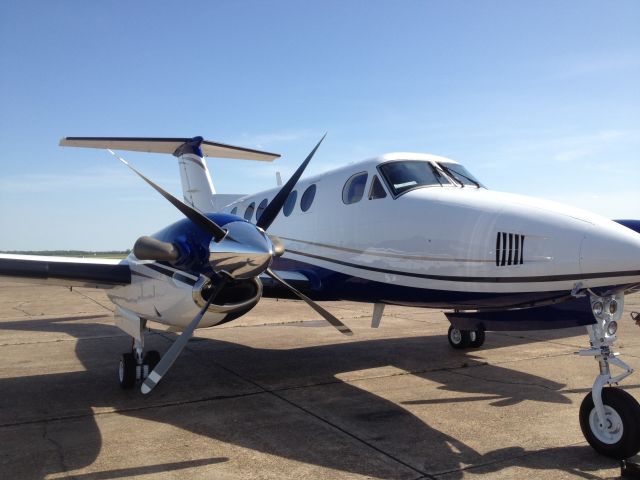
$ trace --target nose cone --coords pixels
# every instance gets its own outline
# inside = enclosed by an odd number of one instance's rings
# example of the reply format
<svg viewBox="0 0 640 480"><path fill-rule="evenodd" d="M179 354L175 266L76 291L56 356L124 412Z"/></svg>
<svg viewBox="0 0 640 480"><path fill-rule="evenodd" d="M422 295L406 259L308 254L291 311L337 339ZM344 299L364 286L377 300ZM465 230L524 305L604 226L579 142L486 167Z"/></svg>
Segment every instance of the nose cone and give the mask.
<svg viewBox="0 0 640 480"><path fill-rule="evenodd" d="M256 277L270 266L273 256L273 245L266 235L254 225L247 222L240 221L229 223L224 226L228 233L220 242L212 241L210 245L210 254L209 261L214 270L226 272L236 279L246 279Z"/></svg>
<svg viewBox="0 0 640 480"><path fill-rule="evenodd" d="M632 230L611 221L604 224L600 223L593 225L585 234L580 251L580 263L582 273L587 274L605 273L612 278L617 278L616 284L640 282L640 235Z"/></svg>

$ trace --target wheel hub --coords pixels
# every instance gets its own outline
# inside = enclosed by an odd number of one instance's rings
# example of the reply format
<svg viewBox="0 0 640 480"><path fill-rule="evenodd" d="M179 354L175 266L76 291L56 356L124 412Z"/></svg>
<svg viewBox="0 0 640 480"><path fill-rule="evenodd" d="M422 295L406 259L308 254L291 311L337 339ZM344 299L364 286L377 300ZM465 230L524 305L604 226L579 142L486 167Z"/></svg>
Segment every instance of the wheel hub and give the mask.
<svg viewBox="0 0 640 480"><path fill-rule="evenodd" d="M458 344L462 342L462 335L460 330L458 329L452 329L451 334L451 340L456 344Z"/></svg>
<svg viewBox="0 0 640 480"><path fill-rule="evenodd" d="M624 431L621 417L617 412L608 405L604 405L606 417L603 423L600 422L595 408L591 411L589 418L590 427L593 433L599 441L608 444L614 444L620 441Z"/></svg>

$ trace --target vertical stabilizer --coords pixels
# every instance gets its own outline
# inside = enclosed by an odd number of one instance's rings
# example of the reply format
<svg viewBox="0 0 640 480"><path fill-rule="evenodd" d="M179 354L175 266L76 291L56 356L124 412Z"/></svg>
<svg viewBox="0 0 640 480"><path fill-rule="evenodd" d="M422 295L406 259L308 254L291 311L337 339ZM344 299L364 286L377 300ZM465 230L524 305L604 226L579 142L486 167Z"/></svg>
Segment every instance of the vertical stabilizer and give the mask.
<svg viewBox="0 0 640 480"><path fill-rule="evenodd" d="M192 153L186 153L178 156L183 196L184 202L202 212L210 212L214 211L214 207L212 199L215 194L215 190L204 158Z"/></svg>

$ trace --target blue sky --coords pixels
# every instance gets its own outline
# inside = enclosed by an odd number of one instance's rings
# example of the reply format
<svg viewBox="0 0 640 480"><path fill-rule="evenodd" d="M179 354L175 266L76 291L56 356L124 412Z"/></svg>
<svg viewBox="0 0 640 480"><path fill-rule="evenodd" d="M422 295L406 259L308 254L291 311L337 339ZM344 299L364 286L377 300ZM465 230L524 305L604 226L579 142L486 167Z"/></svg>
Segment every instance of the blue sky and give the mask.
<svg viewBox="0 0 640 480"><path fill-rule="evenodd" d="M4 1L0 10L0 249L129 249L139 235L151 233L179 218L179 213L104 151L57 147L62 136L203 136L211 140L280 152L284 157L272 164L212 159L207 161L219 193L248 193L275 185L275 170L288 176L325 131L329 134L308 170L311 174L389 151L418 151L448 156L461 162L490 188L548 198L576 205L613 218L640 218L640 1L339 1L97 2L75 1ZM172 192L180 194L179 174L174 157L125 153L136 166Z"/></svg>

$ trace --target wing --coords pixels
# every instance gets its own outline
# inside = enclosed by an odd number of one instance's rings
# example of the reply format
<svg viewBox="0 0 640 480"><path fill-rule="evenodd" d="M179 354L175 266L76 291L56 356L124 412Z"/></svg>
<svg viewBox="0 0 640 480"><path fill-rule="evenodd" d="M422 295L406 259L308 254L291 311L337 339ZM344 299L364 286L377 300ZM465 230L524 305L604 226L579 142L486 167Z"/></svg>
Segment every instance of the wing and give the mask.
<svg viewBox="0 0 640 480"><path fill-rule="evenodd" d="M131 272L126 260L92 259L49 256L41 256L0 254L0 278L12 280L22 283L50 284L68 286L84 286L102 288L110 288L120 285L126 285L131 283Z"/></svg>

